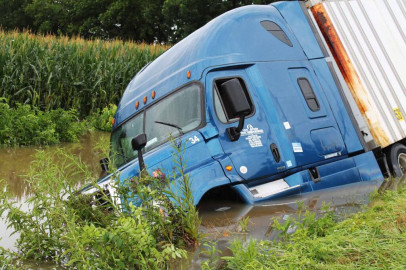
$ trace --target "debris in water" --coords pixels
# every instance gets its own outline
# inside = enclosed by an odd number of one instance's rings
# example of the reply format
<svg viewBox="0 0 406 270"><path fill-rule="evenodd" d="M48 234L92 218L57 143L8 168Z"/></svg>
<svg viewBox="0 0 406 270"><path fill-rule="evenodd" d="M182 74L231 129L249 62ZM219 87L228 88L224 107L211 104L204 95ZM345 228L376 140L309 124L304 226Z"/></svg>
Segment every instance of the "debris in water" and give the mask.
<svg viewBox="0 0 406 270"><path fill-rule="evenodd" d="M221 207L215 210L217 212L223 212L228 210L232 208L230 207Z"/></svg>

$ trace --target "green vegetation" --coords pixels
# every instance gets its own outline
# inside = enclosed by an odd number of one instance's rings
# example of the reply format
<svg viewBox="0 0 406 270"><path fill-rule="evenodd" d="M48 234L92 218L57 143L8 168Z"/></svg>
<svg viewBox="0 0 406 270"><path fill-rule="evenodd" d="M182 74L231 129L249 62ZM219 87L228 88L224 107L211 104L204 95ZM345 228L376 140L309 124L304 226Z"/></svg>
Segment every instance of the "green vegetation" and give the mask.
<svg viewBox="0 0 406 270"><path fill-rule="evenodd" d="M56 144L62 142L77 142L80 135L82 135L86 132L95 129L110 132L113 124L112 123L113 117L117 109L117 105L110 105L102 110L98 110L84 120L80 121L77 111L73 109L66 111L61 109L45 111L41 111L34 107L27 105L16 104L16 108L10 108L5 99L0 99L0 145L5 146L40 145L47 145Z"/></svg>
<svg viewBox="0 0 406 270"><path fill-rule="evenodd" d="M118 194L108 193L95 183L85 164L76 158L61 151L53 157L42 151L38 152L36 161L32 163L26 180L30 185L33 196L28 199L29 210L24 211L11 200L10 194L5 188L0 195L0 214L4 214L9 224L19 235L17 246L19 250L18 254L9 254L16 259L31 259L43 261L51 261L70 268L91 269L164 269L174 260L186 257L185 247L195 246L200 238L199 229L200 221L190 191L189 176L184 173L183 148L174 143L173 155L178 164L172 173L180 181L174 181L160 172L155 179L144 172L138 177L123 179L117 184L111 183ZM86 182L91 182L97 195L78 195L76 190ZM113 175L119 180L120 175Z"/></svg>
<svg viewBox="0 0 406 270"><path fill-rule="evenodd" d="M406 264L406 190L402 189L398 191L387 191L380 195L376 195L372 203L365 212L359 213L341 222L336 222L333 212L325 209L325 214L317 220L315 214L308 211L300 212L297 220L291 219L282 224L276 221L273 227L281 232L282 241L277 242L253 240L246 242L236 239L231 245L232 256L221 257L225 262L220 268L225 269L403 269ZM288 228L297 228L294 233L288 234Z"/></svg>
<svg viewBox="0 0 406 270"><path fill-rule="evenodd" d="M74 1L66 0L53 1L49 0L0 0L0 26L5 30L30 29L37 33L48 33L75 36L79 35L88 38L98 37L104 39L118 38L125 40L132 40L150 42L173 42L179 40L217 16L229 10L240 6L254 4L267 4L275 0L243 0L239 1L223 0L203 0L199 1L181 0L151 0L147 1L135 0L130 1L124 0L105 1L107 0L78 0Z"/></svg>
<svg viewBox="0 0 406 270"><path fill-rule="evenodd" d="M179 144L175 139L171 138L172 148L172 159L175 164L173 171L168 175L159 169L154 172L155 176L151 177L145 172L140 174L144 176L139 178L126 179L120 183L117 189L125 206L135 203L137 205L143 205L145 210L151 218L150 222L158 233L156 236L158 242L170 242L178 246L195 247L200 239L199 229L200 229L201 220L195 207L191 189L190 176L184 173L184 169L186 166L183 155L186 149L186 144ZM137 199L134 202L134 193ZM178 179L178 181L171 181L174 179Z"/></svg>
<svg viewBox="0 0 406 270"><path fill-rule="evenodd" d="M0 249L0 270L4 270L7 269L8 265L11 263L11 259L8 257L6 253L7 253L1 246Z"/></svg>
<svg viewBox="0 0 406 270"><path fill-rule="evenodd" d="M0 96L7 99L11 107L15 107L17 103L28 104L43 111L60 108L67 110L74 109L78 111L80 117L84 117L111 104L117 104L124 90L132 78L142 67L165 51L168 47L160 45L149 45L118 41L86 41L80 38L75 38L34 35L27 32L22 33L0 31Z"/></svg>
<svg viewBox="0 0 406 270"><path fill-rule="evenodd" d="M114 114L117 108L116 104L130 80L143 66L165 51L167 47L159 45L149 45L115 41L88 41L78 38L74 38L33 35L27 32L21 33L0 31L0 145L47 145L62 142L72 142L77 141L79 136L89 129L94 128L104 131L111 131Z"/></svg>
<svg viewBox="0 0 406 270"><path fill-rule="evenodd" d="M53 144L61 142L73 142L78 140L78 136L82 134L86 130L84 122L79 122L78 117L78 113L73 109L66 111L60 109L43 112L28 105L16 104L16 109L11 109L4 99L0 100L0 145L6 145L10 146L19 145L36 145Z"/></svg>
<svg viewBox="0 0 406 270"><path fill-rule="evenodd" d="M113 124L114 115L117 109L117 105L111 104L101 110L99 110L98 108L96 112L91 114L87 119L91 126L99 130L104 131L110 132L112 128Z"/></svg>
<svg viewBox="0 0 406 270"><path fill-rule="evenodd" d="M61 109L51 110L43 112L34 107L17 103L15 108L10 108L5 99L0 99L0 145L7 146L38 145L47 145L56 144L62 142L74 142L78 141L78 137L88 131L95 129L108 132L111 131L113 117L117 108L117 105L110 105L102 110L98 110L84 120L80 121L77 111L73 109L65 111Z"/></svg>
<svg viewBox="0 0 406 270"><path fill-rule="evenodd" d="M239 226L239 231L243 233L244 233L248 232L248 228L249 218L248 216L242 219L238 222Z"/></svg>

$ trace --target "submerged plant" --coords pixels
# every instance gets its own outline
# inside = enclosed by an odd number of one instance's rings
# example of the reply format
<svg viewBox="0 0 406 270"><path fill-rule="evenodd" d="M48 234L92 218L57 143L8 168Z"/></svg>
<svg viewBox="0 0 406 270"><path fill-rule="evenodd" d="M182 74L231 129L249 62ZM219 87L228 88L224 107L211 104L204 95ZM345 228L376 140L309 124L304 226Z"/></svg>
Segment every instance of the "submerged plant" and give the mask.
<svg viewBox="0 0 406 270"><path fill-rule="evenodd" d="M220 256L222 253L222 251L217 249L217 242L206 242L203 244L203 248L201 252L204 255L208 257L208 260L203 260L201 264L201 268L204 270L208 270L217 269L218 266L221 259Z"/></svg>
<svg viewBox="0 0 406 270"><path fill-rule="evenodd" d="M249 217L248 215L247 217L243 218L240 220L239 220L238 224L239 228L238 228L240 232L245 233L249 231L248 229Z"/></svg>

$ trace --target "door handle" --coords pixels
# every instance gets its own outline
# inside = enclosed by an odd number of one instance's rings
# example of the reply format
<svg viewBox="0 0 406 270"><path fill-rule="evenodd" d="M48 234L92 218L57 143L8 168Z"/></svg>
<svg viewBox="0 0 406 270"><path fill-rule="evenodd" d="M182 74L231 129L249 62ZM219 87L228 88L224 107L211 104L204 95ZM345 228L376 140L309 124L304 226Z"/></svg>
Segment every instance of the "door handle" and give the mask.
<svg viewBox="0 0 406 270"><path fill-rule="evenodd" d="M272 153L277 164L278 163L279 163L281 159L281 158L277 145L274 143L272 143L270 147Z"/></svg>

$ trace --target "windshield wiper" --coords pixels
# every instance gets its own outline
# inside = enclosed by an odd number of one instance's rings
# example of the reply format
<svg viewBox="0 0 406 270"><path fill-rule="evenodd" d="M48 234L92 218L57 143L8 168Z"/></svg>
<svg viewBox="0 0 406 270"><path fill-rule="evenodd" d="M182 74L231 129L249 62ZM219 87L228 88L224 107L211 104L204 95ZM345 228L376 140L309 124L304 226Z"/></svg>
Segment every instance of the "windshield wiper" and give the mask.
<svg viewBox="0 0 406 270"><path fill-rule="evenodd" d="M181 135L183 135L184 134L182 128L181 128L177 125L175 124L158 121L155 121L155 123L156 123L172 127L177 128Z"/></svg>

